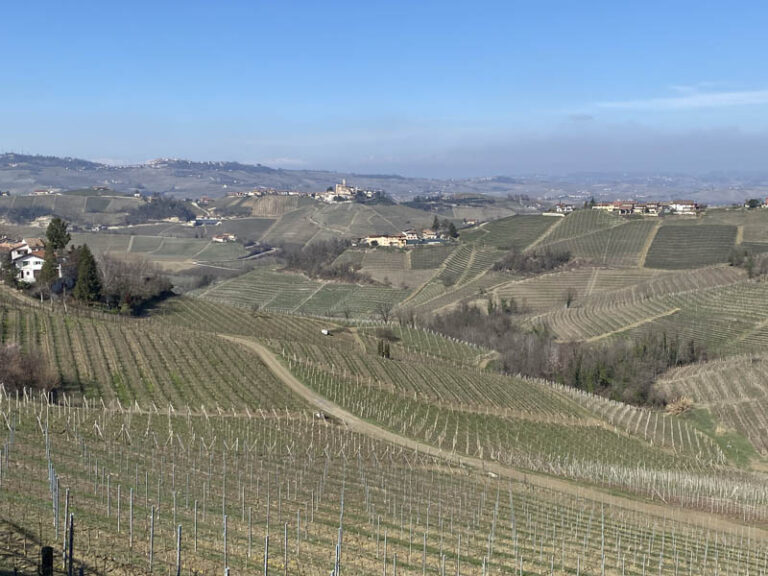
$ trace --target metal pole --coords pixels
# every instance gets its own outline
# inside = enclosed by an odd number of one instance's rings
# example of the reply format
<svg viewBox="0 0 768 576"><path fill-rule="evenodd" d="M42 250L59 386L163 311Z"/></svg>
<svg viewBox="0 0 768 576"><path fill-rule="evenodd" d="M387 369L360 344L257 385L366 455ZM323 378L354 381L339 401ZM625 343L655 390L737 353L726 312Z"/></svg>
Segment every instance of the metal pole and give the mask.
<svg viewBox="0 0 768 576"><path fill-rule="evenodd" d="M70 512L69 523L69 536L68 571L68 576L73 576L73 559L74 537L74 514Z"/></svg>
<svg viewBox="0 0 768 576"><path fill-rule="evenodd" d="M177 528L177 533L176 556L176 576L181 576L181 549L182 527L180 523Z"/></svg>
<svg viewBox="0 0 768 576"><path fill-rule="evenodd" d="M149 571L152 572L153 564L153 555L154 533L154 515L155 509L154 504L151 509L150 530L149 555Z"/></svg>

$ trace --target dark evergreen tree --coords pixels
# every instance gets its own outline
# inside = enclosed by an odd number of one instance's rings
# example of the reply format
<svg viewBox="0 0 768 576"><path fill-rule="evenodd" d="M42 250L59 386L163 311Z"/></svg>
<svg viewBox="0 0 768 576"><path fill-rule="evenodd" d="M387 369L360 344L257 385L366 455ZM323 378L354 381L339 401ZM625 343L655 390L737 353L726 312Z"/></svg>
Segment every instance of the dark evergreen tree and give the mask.
<svg viewBox="0 0 768 576"><path fill-rule="evenodd" d="M51 246L54 252L57 253L64 249L71 240L71 236L67 230L68 225L65 221L58 217L54 217L48 226L46 231L47 245L45 246Z"/></svg>
<svg viewBox="0 0 768 576"><path fill-rule="evenodd" d="M77 277L73 295L77 299L81 301L90 303L99 301L101 297L102 287L98 266L90 250L87 245L83 245L79 251L79 261Z"/></svg>

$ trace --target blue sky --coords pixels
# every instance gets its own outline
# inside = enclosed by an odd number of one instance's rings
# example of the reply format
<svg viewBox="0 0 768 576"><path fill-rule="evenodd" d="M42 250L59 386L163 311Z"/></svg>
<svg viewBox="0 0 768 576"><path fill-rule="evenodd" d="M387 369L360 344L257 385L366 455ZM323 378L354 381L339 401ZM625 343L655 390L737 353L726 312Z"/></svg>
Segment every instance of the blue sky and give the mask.
<svg viewBox="0 0 768 576"><path fill-rule="evenodd" d="M253 0L238 2L18 2L3 6L0 29L3 69L0 85L0 150L76 156L115 162L135 162L157 157L240 160L290 168L316 168L450 177L582 170L651 171L760 170L768 153L768 67L765 62L768 4L757 2L579 2L575 1L439 2L270 2Z"/></svg>

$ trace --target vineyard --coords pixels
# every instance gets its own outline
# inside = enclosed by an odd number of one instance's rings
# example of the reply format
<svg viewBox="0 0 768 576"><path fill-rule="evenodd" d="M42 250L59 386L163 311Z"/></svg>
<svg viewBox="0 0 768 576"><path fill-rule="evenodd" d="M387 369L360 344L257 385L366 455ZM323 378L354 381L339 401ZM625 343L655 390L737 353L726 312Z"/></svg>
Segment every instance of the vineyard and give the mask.
<svg viewBox="0 0 768 576"><path fill-rule="evenodd" d="M332 283L309 279L298 274L280 272L260 267L253 271L229 280L216 284L195 294L202 299L251 309L255 307L273 312L289 312L325 316L344 316L355 315L365 317L375 317L378 305L383 304L393 306L407 295L408 290L378 285L364 285Z"/></svg>
<svg viewBox="0 0 768 576"><path fill-rule="evenodd" d="M714 264L727 262L730 251L734 247L737 231L735 226L702 224L700 225L665 225L660 228L655 237L646 258L645 265L650 268L677 269L697 268Z"/></svg>
<svg viewBox="0 0 768 576"><path fill-rule="evenodd" d="M0 408L11 428L0 433L4 452L0 507L0 536L4 543L0 561L26 572L35 570L37 543L53 544L57 569L70 562L88 573L201 573L232 572L321 573L334 569L352 574L390 573L539 574L747 573L758 573L765 568L766 543L762 532L744 533L725 522L715 529L678 520L672 510L655 516L573 494L565 495L524 483L464 471L460 464L391 446L322 421L305 412L243 414L231 416L109 410L98 407L49 406L35 398L4 396Z"/></svg>
<svg viewBox="0 0 768 576"><path fill-rule="evenodd" d="M119 402L124 406L187 406L229 409L245 402L251 407L280 408L301 406L301 402L286 391L261 363L246 357L242 350L223 341L212 334L176 328L177 338L166 338L167 328L156 322L145 322L53 314L33 308L10 308L5 306L0 309L0 344L20 344L24 349L48 362L61 377L65 390L109 403Z"/></svg>
<svg viewBox="0 0 768 576"><path fill-rule="evenodd" d="M367 351L371 346L364 340L365 350L356 347L342 347L282 341L274 344L292 371L317 392L364 420L374 422L397 433L435 446L450 454L483 459L617 487L650 496L664 492L664 498L691 505L693 501L685 488L692 482L701 488L694 497L715 506L762 506L768 494L757 479L747 475L732 477L730 486L744 490L745 499L725 497L725 480L717 472L729 458L715 440L683 419L655 411L641 409L537 381L510 378L415 351L405 344L393 348L393 360L384 360Z"/></svg>
<svg viewBox="0 0 768 576"><path fill-rule="evenodd" d="M584 299L574 307L551 311L532 317L529 321L533 324L547 325L562 340L585 340L609 337L614 335L631 336L651 329L699 342L713 352L736 353L758 349L766 344L768 336L761 322L768 317L768 309L763 302L766 295L765 283L744 280L744 274L732 268L711 268L688 273L664 274L629 288Z"/></svg>
<svg viewBox="0 0 768 576"><path fill-rule="evenodd" d="M523 250L546 232L555 222L555 218L540 216L518 215L489 222L480 227L464 232L461 237L463 241L497 248L503 250L508 250L512 249Z"/></svg>
<svg viewBox="0 0 768 576"><path fill-rule="evenodd" d="M565 231L563 229L578 212L564 219L563 225L559 226L541 247L561 251L569 251L573 257L588 260L596 264L620 266L637 266L639 262L639 257L650 234L658 223L650 220L628 221L622 224L609 223L609 225L590 228L580 234L576 229L573 236L554 241L553 236L561 237Z"/></svg>
<svg viewBox="0 0 768 576"><path fill-rule="evenodd" d="M501 285L494 290L495 297L502 299L514 298L520 308L534 313L545 312L554 308L564 308L568 294L577 304L592 297L596 299L605 293L612 294L625 288L635 286L654 275L648 271L640 269L615 269L583 267L570 270L540 275L529 278L511 280Z"/></svg>
<svg viewBox="0 0 768 576"><path fill-rule="evenodd" d="M576 239L582 236L592 235L611 228L623 225L626 221L620 217L600 210L579 210L572 213L563 218L561 222L555 227L551 231L545 238L545 242L550 243Z"/></svg>
<svg viewBox="0 0 768 576"><path fill-rule="evenodd" d="M165 236L94 233L74 233L71 238L74 245L87 244L95 254L109 253L114 256L138 255L157 262L203 260L224 260L235 259L245 255L245 251L240 243L213 243L210 239L184 238Z"/></svg>
<svg viewBox="0 0 768 576"><path fill-rule="evenodd" d="M99 196L93 195L92 191L87 191L88 195L84 196L71 194L50 195L42 196L26 196L18 195L0 198L0 208L7 208L41 207L68 220L83 221L107 225L118 224L127 213L141 204L141 200L126 196Z"/></svg>
<svg viewBox="0 0 768 576"><path fill-rule="evenodd" d="M768 456L768 440L765 435L768 424L768 368L764 359L758 356L738 356L731 358L677 369L668 374L658 382L657 387L673 398L684 396L692 399L696 407L709 410L719 423L728 429L736 431L748 440L754 449L764 456Z"/></svg>
<svg viewBox="0 0 768 576"><path fill-rule="evenodd" d="M477 575L763 575L768 573L768 489L765 466L768 450L768 282L722 263L736 242L766 243L763 214L740 218L728 211L692 220L628 219L586 209L564 217L513 216L464 230L456 243L401 250L349 248L335 262L359 266L380 282L353 284L320 280L279 269L274 260L253 262L256 268L162 302L137 319L47 300L43 303L0 286L0 345L14 345L61 377L61 388L50 396L0 385L0 573L37 573L41 545L53 545L56 574L83 568L84 574L292 574ZM419 327L462 302L482 307L511 298L519 307L512 320L557 340L597 347L652 332L704 350L709 361L674 368L656 377L656 391L673 404L668 409L630 405L548 381L499 372L501 353ZM390 230L423 225L412 208L345 204L312 209L302 201L290 199L262 208L280 219L252 218L253 234L300 245L370 229ZM243 252L241 245L213 245L208 239L172 237L155 225L144 233L74 235L100 252L140 254L161 262L234 259ZM508 250L568 249L575 260L556 270L532 276L492 270ZM553 354L579 352L578 346L552 346Z"/></svg>

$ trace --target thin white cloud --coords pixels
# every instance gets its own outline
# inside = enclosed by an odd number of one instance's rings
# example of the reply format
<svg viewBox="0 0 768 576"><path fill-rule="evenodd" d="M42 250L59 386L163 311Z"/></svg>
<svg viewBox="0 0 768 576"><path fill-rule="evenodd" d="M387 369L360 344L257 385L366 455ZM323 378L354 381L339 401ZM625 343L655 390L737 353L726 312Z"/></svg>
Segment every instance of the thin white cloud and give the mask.
<svg viewBox="0 0 768 576"><path fill-rule="evenodd" d="M599 102L597 106L601 108L614 109L661 110L681 110L705 108L718 108L751 105L768 104L768 90L754 90L750 91L710 92L687 93L681 96L635 100Z"/></svg>
<svg viewBox="0 0 768 576"><path fill-rule="evenodd" d="M300 167L305 165L306 163L303 159L288 157L279 157L275 158L268 158L259 162L267 166L282 167Z"/></svg>

